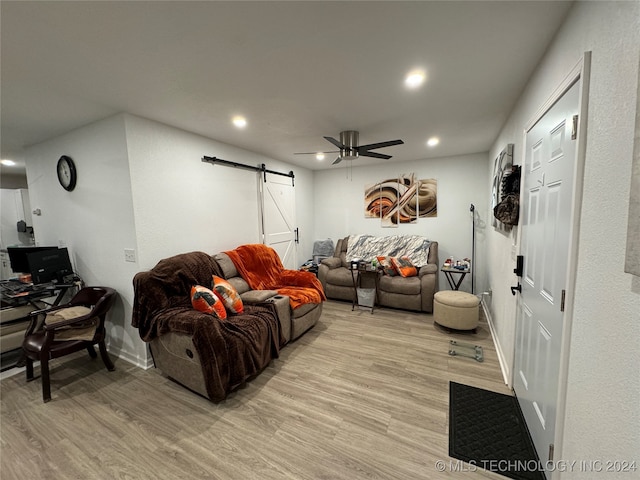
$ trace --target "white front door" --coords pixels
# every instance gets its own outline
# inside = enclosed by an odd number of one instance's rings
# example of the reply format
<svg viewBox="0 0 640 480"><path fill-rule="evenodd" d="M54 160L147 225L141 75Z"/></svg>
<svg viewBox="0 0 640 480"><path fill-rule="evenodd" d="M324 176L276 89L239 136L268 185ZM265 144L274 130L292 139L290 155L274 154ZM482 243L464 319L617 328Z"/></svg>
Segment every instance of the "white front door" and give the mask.
<svg viewBox="0 0 640 480"><path fill-rule="evenodd" d="M521 294L518 304L518 317L516 329L515 373L514 388L540 460L545 463L549 458L550 446L554 443L564 316L564 296L566 291L572 217L572 205L577 147L577 140L572 135L580 104L580 82L575 82L526 134L526 148L521 195L523 207L521 254L525 257Z"/></svg>
<svg viewBox="0 0 640 480"><path fill-rule="evenodd" d="M290 269L297 269L296 247L295 206L295 193L291 178L267 173L267 181L263 183L263 206L264 238L265 244L273 248L278 254L285 268Z"/></svg>

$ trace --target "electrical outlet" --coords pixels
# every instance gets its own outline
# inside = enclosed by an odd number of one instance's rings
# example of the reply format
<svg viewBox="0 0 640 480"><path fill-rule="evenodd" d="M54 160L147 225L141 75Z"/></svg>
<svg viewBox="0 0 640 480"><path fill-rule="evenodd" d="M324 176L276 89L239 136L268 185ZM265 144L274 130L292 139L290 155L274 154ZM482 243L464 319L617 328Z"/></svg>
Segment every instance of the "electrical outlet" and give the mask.
<svg viewBox="0 0 640 480"><path fill-rule="evenodd" d="M136 256L135 249L124 249L125 261L128 262L136 262Z"/></svg>

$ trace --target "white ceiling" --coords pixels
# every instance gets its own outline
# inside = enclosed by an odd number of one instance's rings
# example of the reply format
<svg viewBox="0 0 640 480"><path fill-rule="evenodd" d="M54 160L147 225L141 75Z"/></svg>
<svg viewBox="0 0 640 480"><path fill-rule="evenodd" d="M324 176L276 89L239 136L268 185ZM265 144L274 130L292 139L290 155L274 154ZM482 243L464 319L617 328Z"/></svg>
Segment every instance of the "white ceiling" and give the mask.
<svg viewBox="0 0 640 480"><path fill-rule="evenodd" d="M322 136L338 137L341 130L359 130L361 145L401 138L406 144L377 150L392 155L395 162L488 151L527 81L567 13L572 2L552 1L485 1L349 2L309 1L213 2L166 1L148 2L15 2L1 1L1 156L22 160L21 149L122 111L132 113L311 169L333 168L334 153L321 163L312 156L293 153L335 150ZM406 73L417 66L426 70L427 80L421 89L410 91L402 85ZM245 115L249 125L238 131L229 121L235 114ZM424 144L431 135L440 137L441 145L430 149ZM353 162L381 163L385 161L361 158Z"/></svg>

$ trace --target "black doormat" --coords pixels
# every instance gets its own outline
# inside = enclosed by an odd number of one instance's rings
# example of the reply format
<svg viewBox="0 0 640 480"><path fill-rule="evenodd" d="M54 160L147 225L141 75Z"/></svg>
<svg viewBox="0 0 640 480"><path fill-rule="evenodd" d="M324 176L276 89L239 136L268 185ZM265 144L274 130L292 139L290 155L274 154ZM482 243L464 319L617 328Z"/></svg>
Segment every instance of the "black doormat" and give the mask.
<svg viewBox="0 0 640 480"><path fill-rule="evenodd" d="M515 480L546 480L544 475L519 406L515 397L461 384L450 382L449 456L466 462L473 466L494 472Z"/></svg>

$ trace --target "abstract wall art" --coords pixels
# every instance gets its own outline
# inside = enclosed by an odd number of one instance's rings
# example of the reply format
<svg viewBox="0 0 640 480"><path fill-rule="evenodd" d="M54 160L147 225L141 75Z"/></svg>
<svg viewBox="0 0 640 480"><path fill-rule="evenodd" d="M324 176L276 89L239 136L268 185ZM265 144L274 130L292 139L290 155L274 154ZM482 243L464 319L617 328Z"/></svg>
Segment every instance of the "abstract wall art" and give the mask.
<svg viewBox="0 0 640 480"><path fill-rule="evenodd" d="M407 224L416 223L418 218L437 217L437 179L425 179L417 180L414 173L410 174L403 174L395 178L386 179L371 185L365 186L364 197L364 213L366 218L375 218L380 219L382 227L396 227L401 224Z"/></svg>

